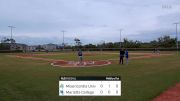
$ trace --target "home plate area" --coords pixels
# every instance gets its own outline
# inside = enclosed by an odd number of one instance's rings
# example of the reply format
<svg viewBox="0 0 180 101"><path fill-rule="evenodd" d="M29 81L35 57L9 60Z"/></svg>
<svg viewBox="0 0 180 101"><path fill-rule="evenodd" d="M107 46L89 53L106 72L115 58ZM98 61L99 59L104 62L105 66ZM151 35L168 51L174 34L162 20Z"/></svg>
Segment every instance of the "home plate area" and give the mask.
<svg viewBox="0 0 180 101"><path fill-rule="evenodd" d="M96 61L92 60L94 61L88 60L84 61L81 63L78 61L70 61L59 60L55 61L52 61L54 62L50 64L54 66L65 67L90 67L99 66L103 66L111 64L111 62L106 60L102 60Z"/></svg>

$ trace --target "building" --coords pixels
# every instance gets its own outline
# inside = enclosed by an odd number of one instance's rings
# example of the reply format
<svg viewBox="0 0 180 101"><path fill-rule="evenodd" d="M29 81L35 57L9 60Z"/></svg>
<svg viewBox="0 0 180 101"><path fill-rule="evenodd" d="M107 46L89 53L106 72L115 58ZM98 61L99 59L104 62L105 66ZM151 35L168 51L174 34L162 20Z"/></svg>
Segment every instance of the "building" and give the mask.
<svg viewBox="0 0 180 101"><path fill-rule="evenodd" d="M26 44L16 43L11 43L10 45L10 49L11 51L20 50L24 52L26 52L28 50L28 46Z"/></svg>
<svg viewBox="0 0 180 101"><path fill-rule="evenodd" d="M32 45L34 46L28 46L28 51L36 51L38 46L36 45Z"/></svg>
<svg viewBox="0 0 180 101"><path fill-rule="evenodd" d="M46 44L41 46L44 50L51 51L56 51L57 49L57 45L55 44Z"/></svg>

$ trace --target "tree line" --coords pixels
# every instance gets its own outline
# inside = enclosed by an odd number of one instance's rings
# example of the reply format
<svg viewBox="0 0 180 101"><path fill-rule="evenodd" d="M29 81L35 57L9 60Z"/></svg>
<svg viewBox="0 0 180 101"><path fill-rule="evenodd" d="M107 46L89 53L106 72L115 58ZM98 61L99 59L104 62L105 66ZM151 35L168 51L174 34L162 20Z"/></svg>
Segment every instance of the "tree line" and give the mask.
<svg viewBox="0 0 180 101"><path fill-rule="evenodd" d="M121 42L121 47L126 48L175 48L176 46L176 38L173 38L169 36L164 36L160 37L155 40L148 42L143 42L136 40L134 40L136 41L130 40L126 38L123 39L123 42ZM120 42L111 42L105 43L106 42L102 43L96 45L92 44L81 45L78 47L83 48L120 48ZM77 47L76 45L75 47Z"/></svg>
<svg viewBox="0 0 180 101"><path fill-rule="evenodd" d="M161 37L160 37L155 40L153 40L149 42L143 42L136 40L135 41L131 40L130 40L126 38L123 39L123 42L121 42L121 48L176 48L176 38L173 38L169 36L163 36ZM90 44L82 45L82 43L80 39L75 38L75 46L69 46L67 45L63 48L67 49L71 49L88 48L120 48L120 42L106 42L108 43L102 42L96 45L94 44ZM6 43L3 41L1 41L0 46L0 50L9 50L10 48L11 43L10 45L11 42L12 44L12 40L6 40L4 40L9 42L7 43ZM37 48L37 49L41 49L42 48L40 44ZM57 46L58 48L56 49L60 49L63 47L59 47Z"/></svg>

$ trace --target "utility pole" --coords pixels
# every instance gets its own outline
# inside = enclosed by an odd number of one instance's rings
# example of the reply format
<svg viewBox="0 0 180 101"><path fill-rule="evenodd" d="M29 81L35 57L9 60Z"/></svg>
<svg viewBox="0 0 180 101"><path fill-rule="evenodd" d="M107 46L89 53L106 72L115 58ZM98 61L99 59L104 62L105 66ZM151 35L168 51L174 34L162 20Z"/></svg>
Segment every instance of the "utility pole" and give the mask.
<svg viewBox="0 0 180 101"><path fill-rule="evenodd" d="M180 22L173 23L176 25L176 46L178 52L178 47L179 49L178 44L178 24L180 24Z"/></svg>
<svg viewBox="0 0 180 101"><path fill-rule="evenodd" d="M11 30L11 40L12 40L13 28L17 28L13 26L8 26Z"/></svg>
<svg viewBox="0 0 180 101"><path fill-rule="evenodd" d="M63 41L62 46L63 44L63 50L65 46L64 39L64 33L67 32L63 30L61 31L63 34Z"/></svg>
<svg viewBox="0 0 180 101"><path fill-rule="evenodd" d="M120 49L122 47L121 40L121 34L123 29L120 29Z"/></svg>

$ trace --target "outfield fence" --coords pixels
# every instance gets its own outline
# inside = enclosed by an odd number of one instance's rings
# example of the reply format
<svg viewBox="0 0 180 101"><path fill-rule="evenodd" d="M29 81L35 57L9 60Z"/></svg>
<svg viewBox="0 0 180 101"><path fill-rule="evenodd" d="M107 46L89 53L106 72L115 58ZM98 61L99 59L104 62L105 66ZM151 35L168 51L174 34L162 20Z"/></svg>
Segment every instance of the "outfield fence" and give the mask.
<svg viewBox="0 0 180 101"><path fill-rule="evenodd" d="M176 48L122 48L124 49L128 49L130 51L152 51L156 50L163 51L176 51L178 50ZM118 51L121 49L117 48L83 48L80 50L85 51ZM77 51L77 49L72 50L75 51ZM179 47L178 51L180 51L180 49Z"/></svg>
<svg viewBox="0 0 180 101"><path fill-rule="evenodd" d="M22 50L0 50L0 53L22 53L24 51Z"/></svg>

